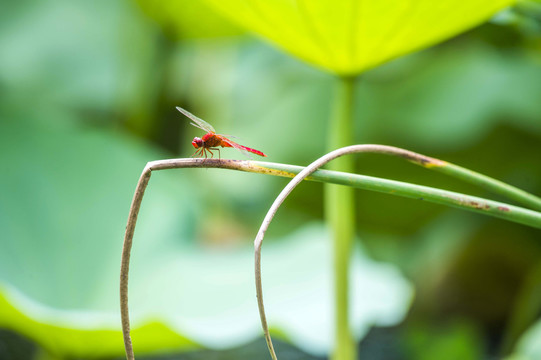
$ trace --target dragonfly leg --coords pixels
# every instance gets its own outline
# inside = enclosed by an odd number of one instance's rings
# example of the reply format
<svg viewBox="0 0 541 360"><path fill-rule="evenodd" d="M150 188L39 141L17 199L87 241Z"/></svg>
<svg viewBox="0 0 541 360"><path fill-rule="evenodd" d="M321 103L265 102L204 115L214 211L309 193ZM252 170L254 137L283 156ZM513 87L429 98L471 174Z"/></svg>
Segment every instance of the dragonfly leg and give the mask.
<svg viewBox="0 0 541 360"><path fill-rule="evenodd" d="M199 154L197 153L199 153L201 149L198 149L190 156L193 157L197 155Z"/></svg>
<svg viewBox="0 0 541 360"><path fill-rule="evenodd" d="M220 153L220 149L218 148L208 148L209 152L212 154L211 158L212 158L214 154L210 151L212 150L213 151L218 151L219 155L219 159L221 159Z"/></svg>

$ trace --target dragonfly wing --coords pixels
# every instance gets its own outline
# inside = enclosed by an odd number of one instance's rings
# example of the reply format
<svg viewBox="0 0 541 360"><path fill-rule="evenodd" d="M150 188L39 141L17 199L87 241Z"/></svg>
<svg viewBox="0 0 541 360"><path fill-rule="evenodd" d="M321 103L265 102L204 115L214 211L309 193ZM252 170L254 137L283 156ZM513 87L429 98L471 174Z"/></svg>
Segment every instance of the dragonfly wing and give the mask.
<svg viewBox="0 0 541 360"><path fill-rule="evenodd" d="M210 124L194 115L186 110L182 108L177 106L176 109L184 115L194 122L194 126L198 127L203 130L209 132L215 133L215 132L214 128Z"/></svg>
<svg viewBox="0 0 541 360"><path fill-rule="evenodd" d="M245 150L245 147L231 140L223 135L220 135L222 142L224 142L231 146L231 147L242 150Z"/></svg>
<svg viewBox="0 0 541 360"><path fill-rule="evenodd" d="M228 144L232 147L235 148L241 152L246 156L251 159L253 159L253 158L250 154L246 149L247 148L237 143L226 138L222 141Z"/></svg>

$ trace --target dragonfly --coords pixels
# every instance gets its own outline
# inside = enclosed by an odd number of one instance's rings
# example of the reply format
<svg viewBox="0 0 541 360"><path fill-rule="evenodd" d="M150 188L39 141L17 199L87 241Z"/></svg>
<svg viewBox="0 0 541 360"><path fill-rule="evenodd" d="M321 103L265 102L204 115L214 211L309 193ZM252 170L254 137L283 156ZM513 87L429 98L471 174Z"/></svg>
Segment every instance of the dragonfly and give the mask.
<svg viewBox="0 0 541 360"><path fill-rule="evenodd" d="M248 156L247 152L255 154L264 157L268 157L264 153L258 150L241 145L231 140L224 135L217 134L214 128L208 123L192 114L186 110L177 106L176 109L192 121L191 125L207 132L202 138L198 137L194 137L192 144L197 150L192 156L198 155L207 158L207 151L213 157L214 155L212 151L218 151L219 156L220 158L220 149L217 147L230 147L235 148L246 154Z"/></svg>

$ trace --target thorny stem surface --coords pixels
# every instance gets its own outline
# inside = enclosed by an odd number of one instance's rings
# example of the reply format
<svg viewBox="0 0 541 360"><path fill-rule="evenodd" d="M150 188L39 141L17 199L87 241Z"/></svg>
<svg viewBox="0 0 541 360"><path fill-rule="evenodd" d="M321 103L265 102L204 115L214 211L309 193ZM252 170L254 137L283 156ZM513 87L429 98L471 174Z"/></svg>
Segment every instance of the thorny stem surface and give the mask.
<svg viewBox="0 0 541 360"><path fill-rule="evenodd" d="M324 170L315 170L307 180L347 185L362 189L375 191L433 202L489 215L534 227L541 228L541 213L516 206L434 188L367 176ZM130 255L137 218L145 191L150 179L152 171L182 168L219 168L286 177L293 177L297 174L299 179L302 171L307 174L307 168L296 166L265 162L211 159L189 159L160 160L149 162L145 167L138 182L132 202L127 223L122 253L120 277L120 302L122 327L127 359L134 360L134 354L130 334L130 326L128 304L128 279ZM357 149L353 152L374 152L402 157L418 165L438 171L447 166L459 167L449 163L405 150L389 146L375 145L357 145L346 149ZM485 187L528 205L532 202L541 204L541 199L529 194L525 197L512 195L523 191L504 184L510 191L499 191L496 185L500 182L485 176L463 169L469 172L470 178L458 176L451 171L447 172L448 175L458 177ZM262 324L269 347L276 358L268 332L263 306L261 281L260 254L256 253L256 289L258 293L258 303ZM260 252L262 236L258 243L259 234L256 243Z"/></svg>

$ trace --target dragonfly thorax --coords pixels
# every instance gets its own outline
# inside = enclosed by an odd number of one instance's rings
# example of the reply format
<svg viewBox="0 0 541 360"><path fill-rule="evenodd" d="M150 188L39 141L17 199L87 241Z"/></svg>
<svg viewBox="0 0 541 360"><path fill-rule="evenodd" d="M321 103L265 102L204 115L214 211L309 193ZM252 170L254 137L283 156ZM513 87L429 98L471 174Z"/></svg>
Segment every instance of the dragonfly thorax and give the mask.
<svg viewBox="0 0 541 360"><path fill-rule="evenodd" d="M194 137L192 144L196 149L199 148L203 147L204 142L201 138L197 137Z"/></svg>

